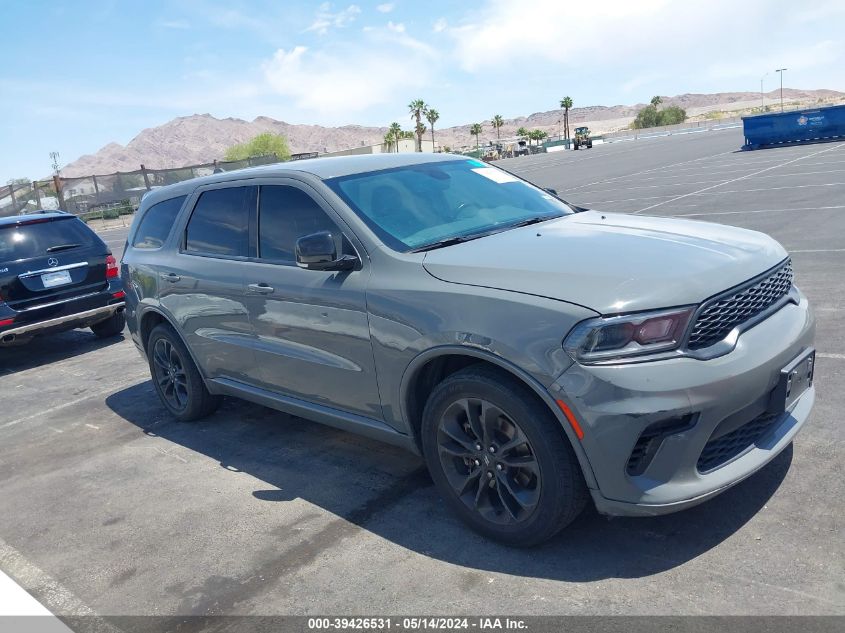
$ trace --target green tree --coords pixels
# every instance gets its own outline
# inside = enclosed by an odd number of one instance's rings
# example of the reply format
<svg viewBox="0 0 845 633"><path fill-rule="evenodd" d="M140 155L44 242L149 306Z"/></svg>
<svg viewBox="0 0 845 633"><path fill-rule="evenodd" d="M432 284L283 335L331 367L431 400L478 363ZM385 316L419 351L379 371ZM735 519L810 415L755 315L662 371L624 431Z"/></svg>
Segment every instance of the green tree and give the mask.
<svg viewBox="0 0 845 633"><path fill-rule="evenodd" d="M685 121L687 117L685 110L677 106L670 106L662 110L658 110L655 104L650 104L639 111L632 125L633 129L639 129L670 125L681 123Z"/></svg>
<svg viewBox="0 0 845 633"><path fill-rule="evenodd" d="M661 97L659 96L655 96L651 98L650 104L655 107L655 109L663 102Z"/></svg>
<svg viewBox="0 0 845 633"><path fill-rule="evenodd" d="M425 127L422 123L421 120L427 108L426 103L421 99L415 99L409 103L408 107L411 118L415 122L415 126L414 130L417 136L416 151L421 152L422 151L421 147L422 135L425 131Z"/></svg>
<svg viewBox="0 0 845 633"><path fill-rule="evenodd" d="M425 112L425 116L430 125L431 134L432 142L432 150L434 151L435 136L434 135L434 124L438 121L440 116L438 110L431 108L427 108Z"/></svg>
<svg viewBox="0 0 845 633"><path fill-rule="evenodd" d="M479 123L475 123L470 126L470 133L476 137L476 149L479 150L479 136L482 132L482 125Z"/></svg>
<svg viewBox="0 0 845 633"><path fill-rule="evenodd" d="M496 130L497 136L497 140L500 139L500 129L504 124L504 120L501 115L495 114L491 121L493 126Z"/></svg>
<svg viewBox="0 0 845 633"><path fill-rule="evenodd" d="M402 137L402 132L401 125L397 122L392 122L389 127L389 134L392 134L393 138L396 143L395 150L397 153L399 150L398 142Z"/></svg>
<svg viewBox="0 0 845 633"><path fill-rule="evenodd" d="M233 145L225 152L225 160L230 161L242 160L253 157L265 156L275 154L278 160L283 161L289 159L291 154L286 138L279 134L267 133L263 133L254 137L246 143Z"/></svg>
<svg viewBox="0 0 845 633"><path fill-rule="evenodd" d="M517 131L517 136L522 137L528 137L529 133L529 131L524 127L519 127Z"/></svg>
<svg viewBox="0 0 845 633"><path fill-rule="evenodd" d="M569 120L569 111L573 106L573 101L569 95L560 100L560 107L564 109L564 134L566 139L570 139Z"/></svg>
<svg viewBox="0 0 845 633"><path fill-rule="evenodd" d="M388 131L384 136L383 141L384 145L386 145L388 153L389 152L393 151L393 145L396 141L396 138L392 132Z"/></svg>

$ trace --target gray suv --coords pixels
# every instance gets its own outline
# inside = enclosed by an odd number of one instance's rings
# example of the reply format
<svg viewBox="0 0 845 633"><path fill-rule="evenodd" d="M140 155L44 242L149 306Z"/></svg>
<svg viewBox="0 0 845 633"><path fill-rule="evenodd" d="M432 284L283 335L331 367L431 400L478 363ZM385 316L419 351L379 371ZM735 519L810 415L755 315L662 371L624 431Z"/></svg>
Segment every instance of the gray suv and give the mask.
<svg viewBox="0 0 845 633"><path fill-rule="evenodd" d="M794 285L791 261L780 244L760 233L708 223L585 211L495 166L453 155L389 154L307 160L219 174L154 190L143 199L122 262L128 331L146 359L163 405L179 420L193 420L212 413L222 395L233 396L401 446L422 455L444 500L465 522L485 535L518 546L547 540L577 516L591 497L599 512L610 515L656 515L698 504L754 473L789 445L813 406L814 319L806 299Z"/></svg>

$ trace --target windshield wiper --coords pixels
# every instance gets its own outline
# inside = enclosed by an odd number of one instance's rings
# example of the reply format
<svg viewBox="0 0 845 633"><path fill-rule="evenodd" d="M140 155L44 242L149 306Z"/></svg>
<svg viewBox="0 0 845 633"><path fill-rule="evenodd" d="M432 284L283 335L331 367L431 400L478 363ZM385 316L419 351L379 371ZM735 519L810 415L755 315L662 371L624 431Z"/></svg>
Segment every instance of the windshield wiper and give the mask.
<svg viewBox="0 0 845 633"><path fill-rule="evenodd" d="M485 234L480 235L462 236L455 236L443 239L430 244L425 245L412 250L410 252L414 253L427 251L445 247L469 241L484 236Z"/></svg>
<svg viewBox="0 0 845 633"><path fill-rule="evenodd" d="M81 244L75 243L70 243L68 244L63 244L50 247L46 249L46 252L50 253L59 251L66 250L82 246Z"/></svg>
<svg viewBox="0 0 845 633"><path fill-rule="evenodd" d="M506 229L523 227L553 219L562 216L535 216L506 226Z"/></svg>

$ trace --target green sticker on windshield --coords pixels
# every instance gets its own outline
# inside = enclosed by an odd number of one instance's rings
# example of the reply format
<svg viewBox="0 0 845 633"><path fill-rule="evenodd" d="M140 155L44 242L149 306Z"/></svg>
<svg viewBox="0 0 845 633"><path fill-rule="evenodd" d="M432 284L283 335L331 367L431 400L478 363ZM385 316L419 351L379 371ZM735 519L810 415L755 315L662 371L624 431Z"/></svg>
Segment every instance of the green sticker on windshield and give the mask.
<svg viewBox="0 0 845 633"><path fill-rule="evenodd" d="M487 166L483 162L476 160L468 160L467 162L471 165L477 167L482 167Z"/></svg>

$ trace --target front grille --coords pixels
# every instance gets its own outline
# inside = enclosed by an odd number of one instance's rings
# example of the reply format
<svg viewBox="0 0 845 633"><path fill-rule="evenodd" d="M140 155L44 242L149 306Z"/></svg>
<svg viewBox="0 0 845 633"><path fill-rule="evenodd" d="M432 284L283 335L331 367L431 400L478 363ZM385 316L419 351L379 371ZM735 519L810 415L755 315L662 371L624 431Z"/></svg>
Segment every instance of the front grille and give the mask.
<svg viewBox="0 0 845 633"><path fill-rule="evenodd" d="M729 433L710 439L705 446L697 462L697 468L699 472L706 472L719 467L742 453L757 442L770 431L780 418L779 414L764 413Z"/></svg>
<svg viewBox="0 0 845 633"><path fill-rule="evenodd" d="M793 273L791 260L787 260L777 269L761 280L731 295L715 299L705 304L703 309L699 312L687 344L688 348L694 350L706 348L724 339L733 328L759 314L774 304L789 292L793 282Z"/></svg>

